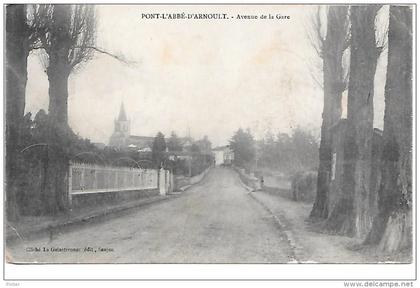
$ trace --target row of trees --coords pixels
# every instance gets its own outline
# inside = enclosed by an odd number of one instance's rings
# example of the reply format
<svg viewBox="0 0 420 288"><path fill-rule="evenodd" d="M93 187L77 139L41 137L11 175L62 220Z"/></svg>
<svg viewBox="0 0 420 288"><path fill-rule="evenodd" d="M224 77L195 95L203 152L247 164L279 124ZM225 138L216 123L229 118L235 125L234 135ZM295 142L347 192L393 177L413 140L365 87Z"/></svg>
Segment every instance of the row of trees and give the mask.
<svg viewBox="0 0 420 288"><path fill-rule="evenodd" d="M380 5L365 5L363 6L330 6L327 13L326 34L323 36L319 13L314 19L315 35L315 45L323 62L324 107L319 156L317 195L310 217L314 220L318 219L325 220L325 227L336 232L365 238L366 244L380 244L383 249L393 251L411 246L412 174L412 123L412 8L408 6L389 6L389 24L387 34L380 40L375 21ZM379 191L370 191L373 126L373 112L374 80L378 57L388 43L388 60L385 90L385 110L381 167L381 181ZM344 148L343 181L338 197L332 211L328 211L328 199L332 160L332 137L330 127L340 119L342 94L348 86L347 117L347 129L345 133ZM374 193L378 193L378 213L373 216L367 201ZM346 49L350 49L350 62L347 70L343 56Z"/></svg>
<svg viewBox="0 0 420 288"><path fill-rule="evenodd" d="M230 141L230 147L235 152L234 163L239 166L250 169L255 169L263 167L277 170L290 175L300 171L315 170L318 162L318 144L315 137L309 132L299 127L292 130L291 135L284 133L279 133L276 137L269 131L262 140L255 140L249 129L245 130L241 129L237 130Z"/></svg>
<svg viewBox="0 0 420 288"><path fill-rule="evenodd" d="M187 137L183 139L177 136L177 134L173 131L172 131L170 136L167 140L167 147L169 152L180 152L184 150L184 148L183 141L187 140L191 142L191 147L188 147L188 152L205 153L210 153L211 151L211 143L206 135L201 139L196 141L192 141L194 140L190 137Z"/></svg>
<svg viewBox="0 0 420 288"><path fill-rule="evenodd" d="M20 151L24 148L22 140L22 127L24 118L25 100L25 94L27 79L27 61L30 51L40 50L43 64L47 75L49 84L48 130L46 137L47 167L44 189L44 211L49 214L54 214L66 208L66 177L68 160L68 152L60 141L71 138L73 133L68 125L68 82L69 76L83 66L82 64L90 60L95 52L105 53L118 59L123 60L95 46L95 13L93 5L54 5L7 5L6 10L6 162L7 200L6 207L8 220L15 220L18 216L17 202L19 191L19 163L18 159L22 156Z"/></svg>
<svg viewBox="0 0 420 288"><path fill-rule="evenodd" d="M292 130L291 135L284 133L279 133L276 138L271 132L268 132L264 139L258 142L258 166L265 167L279 171L289 175L292 175L298 172L312 170L316 170L318 162L318 141L310 132L299 127Z"/></svg>
<svg viewBox="0 0 420 288"><path fill-rule="evenodd" d="M249 129L244 130L240 127L235 133L230 141L230 147L234 153L234 164L241 167L249 169L253 164L255 160L256 152L256 145L255 140Z"/></svg>
<svg viewBox="0 0 420 288"><path fill-rule="evenodd" d="M163 166L172 169L175 174L179 174L193 176L200 173L212 164L213 157L211 153L211 143L206 136L199 140L194 142L189 138L192 142L190 146L184 146L181 139L177 136L175 132L171 132L171 136L166 140L164 134L160 132L158 132L154 139L152 146L152 153L151 157L154 163L159 167ZM179 156L187 156L185 157L177 157Z"/></svg>

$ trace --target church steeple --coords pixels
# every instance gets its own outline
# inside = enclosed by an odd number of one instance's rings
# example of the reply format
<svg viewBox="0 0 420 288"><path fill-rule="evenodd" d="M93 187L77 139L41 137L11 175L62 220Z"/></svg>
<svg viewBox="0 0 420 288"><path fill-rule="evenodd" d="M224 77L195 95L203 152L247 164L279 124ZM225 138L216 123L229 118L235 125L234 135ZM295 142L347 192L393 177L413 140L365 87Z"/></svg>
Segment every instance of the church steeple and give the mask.
<svg viewBox="0 0 420 288"><path fill-rule="evenodd" d="M130 122L128 119L123 102L121 102L120 111L117 119L115 120L114 125L114 138L121 138L123 142L124 140L130 136Z"/></svg>
<svg viewBox="0 0 420 288"><path fill-rule="evenodd" d="M124 106L124 104L125 103L121 102L120 110L118 118L118 121L127 121L127 118Z"/></svg>

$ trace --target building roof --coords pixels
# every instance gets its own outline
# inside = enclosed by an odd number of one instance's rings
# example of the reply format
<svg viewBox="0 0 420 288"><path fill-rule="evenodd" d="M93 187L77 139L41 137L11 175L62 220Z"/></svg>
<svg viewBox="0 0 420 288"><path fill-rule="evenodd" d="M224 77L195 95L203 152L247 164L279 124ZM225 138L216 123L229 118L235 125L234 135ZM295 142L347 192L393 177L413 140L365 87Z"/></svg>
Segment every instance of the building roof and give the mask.
<svg viewBox="0 0 420 288"><path fill-rule="evenodd" d="M105 143L97 142L93 142L91 143L97 147L97 148L102 149L107 146L106 145Z"/></svg>
<svg viewBox="0 0 420 288"><path fill-rule="evenodd" d="M144 148L151 147L153 143L154 137L144 136L131 135L127 138L126 143L126 145L130 148Z"/></svg>
<svg viewBox="0 0 420 288"><path fill-rule="evenodd" d="M219 146L212 149L212 151L222 151L230 148L230 146L228 145L224 145L226 146Z"/></svg>
<svg viewBox="0 0 420 288"><path fill-rule="evenodd" d="M186 136L188 137L180 137L179 139L182 146L189 145L193 144L194 142L193 138Z"/></svg>
<svg viewBox="0 0 420 288"><path fill-rule="evenodd" d="M137 141L153 141L154 139L154 137L150 136L142 136L134 135L130 135L129 138L130 140Z"/></svg>

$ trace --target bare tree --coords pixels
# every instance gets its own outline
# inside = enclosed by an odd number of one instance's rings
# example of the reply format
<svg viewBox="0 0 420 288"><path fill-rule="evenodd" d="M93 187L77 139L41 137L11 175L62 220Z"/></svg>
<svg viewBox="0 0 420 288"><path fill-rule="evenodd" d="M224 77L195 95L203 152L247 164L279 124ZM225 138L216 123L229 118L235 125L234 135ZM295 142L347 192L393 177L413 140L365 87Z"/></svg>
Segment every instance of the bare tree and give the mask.
<svg viewBox="0 0 420 288"><path fill-rule="evenodd" d="M18 171L18 164L21 133L21 127L24 115L27 78L27 58L37 41L36 22L32 14L32 19L28 19L28 5L16 4L6 6L6 107L6 182L7 186L6 195L6 202L7 216L9 220L14 220L17 218L18 208L16 197L18 190L16 186Z"/></svg>
<svg viewBox="0 0 420 288"><path fill-rule="evenodd" d="M324 98L323 119L321 129L321 139L319 151L319 163L317 185L317 192L315 202L310 217L314 219L320 218L323 219L328 217L328 196L332 156L331 151L332 139L330 131L331 126L339 120L341 116L341 100L343 91L346 89L346 77L342 62L344 52L348 46L348 28L349 24L348 17L348 6L331 6L328 10L327 16L326 35L324 39L322 32L321 10L318 9L312 23L315 37L311 37L313 45L318 54L323 59L323 78Z"/></svg>
<svg viewBox="0 0 420 288"><path fill-rule="evenodd" d="M79 66L83 63L89 61L93 56L95 40L95 17L93 5L41 5L39 9L39 17L43 20L42 27L43 33L40 33L40 40L41 44L38 48L44 49L47 56L45 63L49 82L49 114L56 124L67 125L68 115L67 107L68 91L67 85L70 74Z"/></svg>
<svg viewBox="0 0 420 288"><path fill-rule="evenodd" d="M47 169L43 189L44 202L46 206L47 213L53 214L60 210L65 209L67 192L66 188L68 159L66 159L69 145L68 141L73 133L68 125L68 80L70 75L83 66L82 64L92 59L94 52L105 54L127 64L131 64L123 58L95 46L95 14L94 5L45 4L32 6L33 13L37 30L38 41L34 49L41 49L44 53L40 55L48 77L49 85L49 124L47 161L46 165Z"/></svg>
<svg viewBox="0 0 420 288"><path fill-rule="evenodd" d="M385 90L385 102L384 131L383 135L384 141L384 146L382 158L382 177L379 191L378 214L375 218L372 228L365 241L366 244L380 244L381 249L389 252L393 252L411 246L412 240L412 111L412 46L413 42L412 27L412 8L408 6L391 6L389 14L389 38L387 76Z"/></svg>
<svg viewBox="0 0 420 288"><path fill-rule="evenodd" d="M360 237L369 231L372 220L371 210L369 206L372 146L373 128L373 111L374 79L377 63L381 50L377 45L375 34L375 17L381 6L377 5L365 5L361 6L352 6L350 15L351 23L351 41L350 74L349 79L347 129L344 141L343 181L339 198L330 214L326 224L326 229L349 235L356 235Z"/></svg>
<svg viewBox="0 0 420 288"><path fill-rule="evenodd" d="M39 32L40 44L35 47L35 49L43 49L45 53L43 61L47 74L49 82L49 113L54 122L61 125L67 125L68 115L67 98L68 100L68 79L70 74L81 68L83 64L91 60L95 52L107 55L125 64L131 64L133 63L120 56L114 54L96 46L96 21L94 5L71 5L51 4L49 5L38 5L34 8L36 12L37 19L40 19L37 24Z"/></svg>
<svg viewBox="0 0 420 288"><path fill-rule="evenodd" d="M67 142L72 133L68 125L68 81L70 74L76 70L81 64L90 60L93 56L95 40L95 17L93 5L69 5L39 5L36 9L39 20L39 35L40 43L37 48L45 50L44 63L49 83L49 125L46 176L44 183L43 197L47 214L53 214L66 208L68 158L67 147L70 146Z"/></svg>

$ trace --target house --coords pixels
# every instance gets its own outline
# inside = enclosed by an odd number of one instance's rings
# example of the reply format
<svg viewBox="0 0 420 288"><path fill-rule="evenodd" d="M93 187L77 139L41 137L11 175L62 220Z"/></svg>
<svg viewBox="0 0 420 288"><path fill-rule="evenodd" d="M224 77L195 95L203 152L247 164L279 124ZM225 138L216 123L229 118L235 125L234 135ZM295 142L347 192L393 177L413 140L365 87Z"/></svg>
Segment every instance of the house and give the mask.
<svg viewBox="0 0 420 288"><path fill-rule="evenodd" d="M194 141L192 137L188 136L186 137L180 138L180 143L182 147L182 151L186 152L190 152L191 150L191 148L194 143Z"/></svg>
<svg viewBox="0 0 420 288"><path fill-rule="evenodd" d="M106 146L106 144L105 143L97 142L92 142L92 143L96 148L100 149L104 149Z"/></svg>
<svg viewBox="0 0 420 288"><path fill-rule="evenodd" d="M231 165L234 159L234 153L228 144L227 146L220 146L213 149L212 150L214 157L215 161L215 165L219 166L222 165Z"/></svg>

